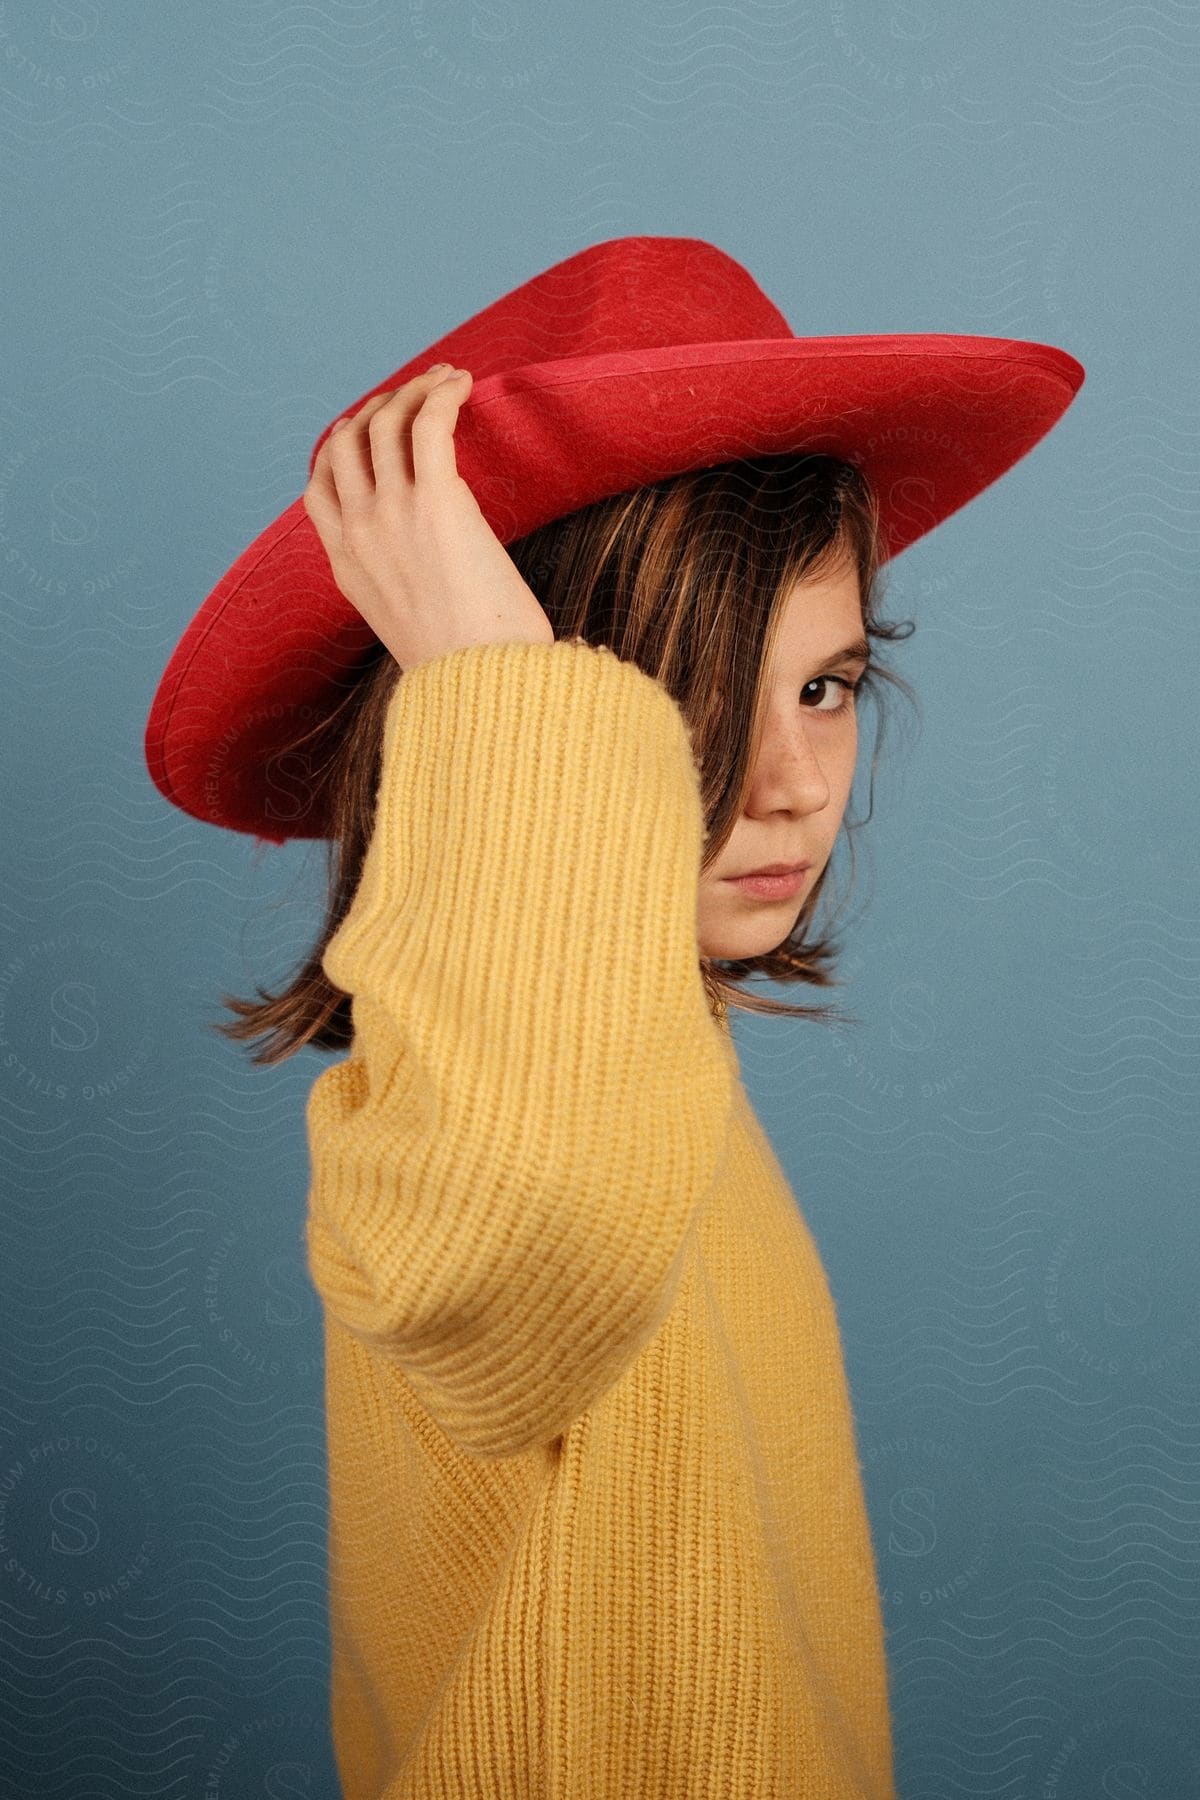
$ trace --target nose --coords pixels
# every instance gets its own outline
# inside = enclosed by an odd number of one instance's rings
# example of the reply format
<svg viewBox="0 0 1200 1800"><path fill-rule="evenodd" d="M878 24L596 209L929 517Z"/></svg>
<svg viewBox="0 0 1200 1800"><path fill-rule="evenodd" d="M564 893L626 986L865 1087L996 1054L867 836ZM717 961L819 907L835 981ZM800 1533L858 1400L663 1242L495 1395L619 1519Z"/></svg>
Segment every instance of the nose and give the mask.
<svg viewBox="0 0 1200 1800"><path fill-rule="evenodd" d="M816 732L801 720L790 726L773 725L768 720L751 784L751 810L770 811L782 808L803 816L818 812L830 803L831 787L824 760L826 753L816 740Z"/></svg>

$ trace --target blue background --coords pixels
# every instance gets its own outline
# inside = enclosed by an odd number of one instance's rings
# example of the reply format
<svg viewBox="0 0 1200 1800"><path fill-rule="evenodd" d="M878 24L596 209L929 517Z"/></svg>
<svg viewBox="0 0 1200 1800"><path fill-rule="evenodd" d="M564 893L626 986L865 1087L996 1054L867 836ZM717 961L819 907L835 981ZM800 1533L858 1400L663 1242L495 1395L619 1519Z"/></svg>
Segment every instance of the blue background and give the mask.
<svg viewBox="0 0 1200 1800"><path fill-rule="evenodd" d="M838 1000L863 1021L852 1030L735 1016L744 1080L819 1242L839 1307L888 1626L900 1795L1063 1799L1198 1792L1200 1688L1197 1077L1200 1013L1196 774L1198 480L1195 184L1200 116L1200 15L1191 5L851 0L690 7L672 0L554 9L520 0L18 5L0 6L5 332L0 392L6 888L0 908L0 1114L6 1187L0 1481L0 1793L103 1797L331 1794L321 1319L301 1254L308 1168L302 1109L322 1055L263 1071L210 1029L222 992L276 985L318 929L322 867L316 846L267 852L175 812L149 782L141 736L155 683L187 621L234 557L304 486L309 448L329 419L445 329L585 243L633 231L706 237L747 265L799 334L960 331L1048 340L1081 358L1088 382L1061 424L1002 481L891 565L888 611L919 629L885 654L921 693L921 728L893 734L863 846Z"/></svg>

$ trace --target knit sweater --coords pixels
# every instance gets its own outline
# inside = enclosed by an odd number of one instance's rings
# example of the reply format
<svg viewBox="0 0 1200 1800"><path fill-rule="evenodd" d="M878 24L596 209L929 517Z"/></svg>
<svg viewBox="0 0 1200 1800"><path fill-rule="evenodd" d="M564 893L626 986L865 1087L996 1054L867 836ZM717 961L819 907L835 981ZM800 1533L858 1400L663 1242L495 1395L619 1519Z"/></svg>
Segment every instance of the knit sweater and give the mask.
<svg viewBox="0 0 1200 1800"><path fill-rule="evenodd" d="M815 1243L748 1101L728 1020L708 1004L699 966L697 900L705 821L690 729L665 686L610 650L579 639L470 645L412 667L389 700L372 836L352 904L322 957L327 975L352 997L353 1049L315 1079L306 1109L312 1176L304 1239L325 1323L333 1740L344 1800L893 1800L892 1754L882 1615L835 1308Z"/></svg>

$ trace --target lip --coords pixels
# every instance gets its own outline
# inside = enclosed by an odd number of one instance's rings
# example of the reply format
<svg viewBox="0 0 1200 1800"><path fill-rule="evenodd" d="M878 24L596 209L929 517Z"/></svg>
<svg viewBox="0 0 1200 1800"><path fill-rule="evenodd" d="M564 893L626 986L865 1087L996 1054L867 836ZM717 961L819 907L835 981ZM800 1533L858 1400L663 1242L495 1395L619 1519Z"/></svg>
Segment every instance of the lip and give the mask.
<svg viewBox="0 0 1200 1800"><path fill-rule="evenodd" d="M763 866L753 871L749 871L740 876L730 879L741 879L798 874L807 871L812 865L807 862L798 862L794 864L784 864L780 863Z"/></svg>
<svg viewBox="0 0 1200 1800"><path fill-rule="evenodd" d="M773 871L759 871L738 877L726 878L730 884L737 887L743 894L767 900L781 900L793 897L803 888L811 864L799 864L787 868L776 864Z"/></svg>

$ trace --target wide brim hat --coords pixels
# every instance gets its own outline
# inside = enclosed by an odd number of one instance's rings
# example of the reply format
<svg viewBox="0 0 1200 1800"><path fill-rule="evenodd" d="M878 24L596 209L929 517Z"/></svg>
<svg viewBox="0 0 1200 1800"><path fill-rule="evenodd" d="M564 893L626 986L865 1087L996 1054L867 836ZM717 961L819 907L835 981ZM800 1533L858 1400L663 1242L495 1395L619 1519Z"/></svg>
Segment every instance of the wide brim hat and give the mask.
<svg viewBox="0 0 1200 1800"><path fill-rule="evenodd" d="M308 474L335 420L442 360L468 368L475 379L454 428L457 467L502 544L590 503L686 471L762 454L820 452L852 461L868 477L878 497L884 561L890 560L992 484L1032 449L1064 414L1086 377L1082 363L1060 347L1007 337L933 333L799 337L742 264L711 243L691 237L626 236L591 245L527 280L422 349L331 419L312 447ZM231 564L188 625L157 684L143 740L149 773L164 797L195 819L274 842L330 837L333 825L290 746L322 726L346 696L377 637L333 581L328 557L299 496Z"/></svg>

